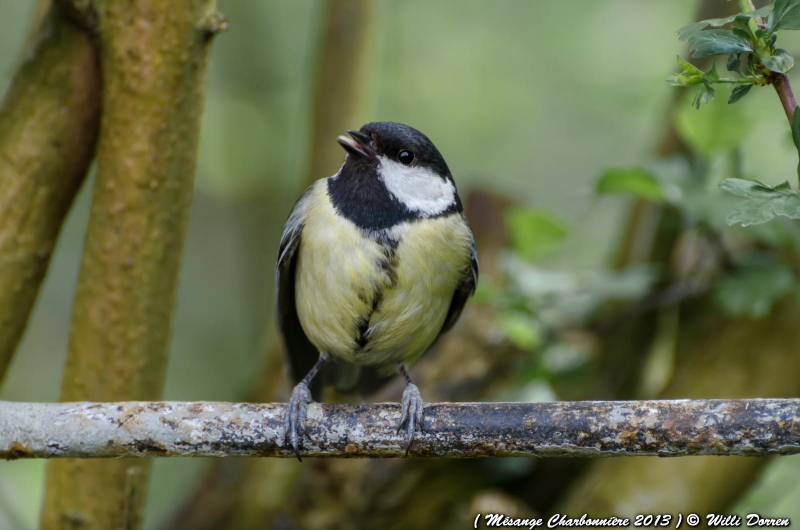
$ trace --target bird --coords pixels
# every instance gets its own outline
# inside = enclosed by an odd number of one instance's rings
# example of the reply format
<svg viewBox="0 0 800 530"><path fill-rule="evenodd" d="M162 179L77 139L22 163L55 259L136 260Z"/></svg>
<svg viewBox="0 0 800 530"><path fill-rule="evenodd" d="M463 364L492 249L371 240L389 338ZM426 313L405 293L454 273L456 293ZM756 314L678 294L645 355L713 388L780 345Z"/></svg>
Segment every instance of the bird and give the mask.
<svg viewBox="0 0 800 530"><path fill-rule="evenodd" d="M405 428L405 453L407 457L416 432L424 428L424 400L409 374L409 367L444 333L452 328L477 286L479 271L476 243L447 163L430 139L415 128L396 122L371 122L336 139L346 152L344 163L335 175L315 181L297 201L289 215L280 242L276 267L277 319L295 385L286 410L284 444L291 447L299 460L306 423L308 402L318 400L325 383L364 388L397 372L405 379L398 434Z"/></svg>

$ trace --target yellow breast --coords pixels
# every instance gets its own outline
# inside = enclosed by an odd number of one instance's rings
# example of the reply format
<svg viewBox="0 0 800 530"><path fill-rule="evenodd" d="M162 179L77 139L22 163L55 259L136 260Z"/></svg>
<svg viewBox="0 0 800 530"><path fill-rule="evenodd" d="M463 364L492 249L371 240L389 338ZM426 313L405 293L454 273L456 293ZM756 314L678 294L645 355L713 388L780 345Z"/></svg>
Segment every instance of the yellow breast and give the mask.
<svg viewBox="0 0 800 530"><path fill-rule="evenodd" d="M460 213L449 216L402 224L392 231L398 242L395 261L396 285L383 293L383 299L369 321L374 330L366 347L354 353L355 361L367 364L400 361L413 362L431 345L441 330L456 288L469 269L471 234L468 227Z"/></svg>
<svg viewBox="0 0 800 530"><path fill-rule="evenodd" d="M296 302L299 319L308 338L320 350L358 364L382 364L400 361L413 361L427 349L440 332L457 285L468 271L470 264L471 233L461 214L400 224L384 233L384 241L393 240L396 245L380 244L373 235L366 234L354 224L336 213L328 198L326 185L316 185L309 198L308 213L301 237L296 274Z"/></svg>

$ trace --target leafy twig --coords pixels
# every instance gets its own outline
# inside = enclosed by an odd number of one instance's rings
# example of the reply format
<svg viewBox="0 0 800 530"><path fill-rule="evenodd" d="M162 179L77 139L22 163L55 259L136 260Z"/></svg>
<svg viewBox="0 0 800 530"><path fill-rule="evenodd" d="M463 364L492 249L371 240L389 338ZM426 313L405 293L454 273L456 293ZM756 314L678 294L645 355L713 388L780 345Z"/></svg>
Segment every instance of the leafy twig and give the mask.
<svg viewBox="0 0 800 530"><path fill-rule="evenodd" d="M713 84L736 84L728 100L730 104L736 103L750 92L753 86L772 85L775 89L791 127L793 139L800 155L800 122L795 119L797 105L787 73L794 66L794 58L788 51L775 47L779 30L800 30L800 0L777 0L759 9L755 9L752 0L739 0L743 12L726 18L705 20L680 28L677 33L681 40L688 40L693 57L728 55L727 70L739 74L738 77L721 77L717 74L715 62L706 73L679 57L680 73L670 76L667 80L671 85L687 87L699 85L700 89L692 103L697 108L713 99L715 95ZM763 223L779 215L800 220L800 194L786 182L774 187L755 181L739 179L726 179L720 186L727 191L747 197L747 201L739 204L727 218L728 223L747 225ZM765 24L763 16L768 16ZM715 28L706 30L709 25ZM721 28L729 25L729 29Z"/></svg>

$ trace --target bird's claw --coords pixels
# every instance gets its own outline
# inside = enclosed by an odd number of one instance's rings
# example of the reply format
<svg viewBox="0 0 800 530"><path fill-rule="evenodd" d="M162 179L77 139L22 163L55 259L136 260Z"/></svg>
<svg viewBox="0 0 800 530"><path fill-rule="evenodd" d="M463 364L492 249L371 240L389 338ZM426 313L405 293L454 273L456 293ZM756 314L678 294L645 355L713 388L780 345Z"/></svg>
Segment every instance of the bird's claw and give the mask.
<svg viewBox="0 0 800 530"><path fill-rule="evenodd" d="M300 454L301 437L299 433L302 432L305 436L310 438L306 425L307 404L311 400L311 396L307 383L301 382L295 386L286 411L284 424L285 430L285 443L291 445L298 460L302 461Z"/></svg>
<svg viewBox="0 0 800 530"><path fill-rule="evenodd" d="M398 434L405 426L406 432L406 449L405 453L407 457L414 437L415 431L423 432L423 412L424 402L421 397L418 387L412 383L408 383L404 391L402 398L402 406L401 419L397 430Z"/></svg>

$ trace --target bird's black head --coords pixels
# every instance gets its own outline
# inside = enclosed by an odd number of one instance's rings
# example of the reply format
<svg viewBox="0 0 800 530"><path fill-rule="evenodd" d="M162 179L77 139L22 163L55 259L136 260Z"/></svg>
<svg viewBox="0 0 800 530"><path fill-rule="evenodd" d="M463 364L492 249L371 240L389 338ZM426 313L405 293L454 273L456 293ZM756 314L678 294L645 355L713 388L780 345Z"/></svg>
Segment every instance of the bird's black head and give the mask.
<svg viewBox="0 0 800 530"><path fill-rule="evenodd" d="M341 213L363 228L386 228L405 220L435 217L461 211L461 205L451 173L443 157L428 137L410 126L393 122L375 122L364 125L359 131L348 130L349 137L341 135L337 140L348 153L345 163L339 173L329 181L329 187L334 204Z"/></svg>
<svg viewBox="0 0 800 530"><path fill-rule="evenodd" d="M428 137L416 129L404 124L393 122L373 122L365 125L358 131L347 130L350 137L340 136L338 141L352 157L348 157L347 163L351 163L355 165L371 164L376 165L384 161L397 163L404 166L426 168L441 178L452 179L449 169L442 155Z"/></svg>

